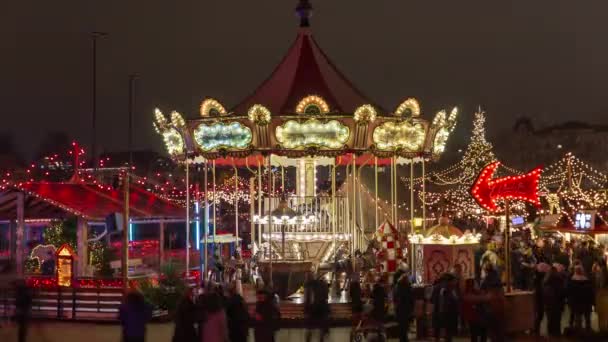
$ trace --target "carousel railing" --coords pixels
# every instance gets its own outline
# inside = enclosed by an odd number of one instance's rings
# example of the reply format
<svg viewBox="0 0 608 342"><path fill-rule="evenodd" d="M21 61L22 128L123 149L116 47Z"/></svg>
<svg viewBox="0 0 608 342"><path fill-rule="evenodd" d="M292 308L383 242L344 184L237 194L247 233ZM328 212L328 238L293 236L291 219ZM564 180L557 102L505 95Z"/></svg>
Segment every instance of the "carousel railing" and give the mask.
<svg viewBox="0 0 608 342"><path fill-rule="evenodd" d="M348 223L348 199L340 195L335 197L335 212L334 214L333 199L331 196L291 196L287 198L288 206L299 214L300 217L304 218L303 222L279 224L272 224L272 233L323 233L330 234L335 232L337 234L349 234ZM270 206L271 210L277 208L281 199L275 197L270 199Z"/></svg>

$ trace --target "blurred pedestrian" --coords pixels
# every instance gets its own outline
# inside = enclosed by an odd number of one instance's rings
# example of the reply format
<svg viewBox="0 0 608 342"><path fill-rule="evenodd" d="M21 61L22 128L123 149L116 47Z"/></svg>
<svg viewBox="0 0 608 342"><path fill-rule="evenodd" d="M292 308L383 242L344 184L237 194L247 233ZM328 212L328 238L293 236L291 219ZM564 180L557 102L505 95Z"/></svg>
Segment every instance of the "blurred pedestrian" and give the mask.
<svg viewBox="0 0 608 342"><path fill-rule="evenodd" d="M409 330L410 324L413 318L414 302L413 294L410 282L407 274L403 272L396 285L394 291L393 299L395 307L395 316L399 329L399 342L405 342L409 341Z"/></svg>
<svg viewBox="0 0 608 342"><path fill-rule="evenodd" d="M544 282L543 293L543 299L545 308L545 312L547 316L547 327L549 336L554 337L561 336L561 321L564 304L565 287L564 280L559 274L555 267L551 267L550 271L547 274Z"/></svg>
<svg viewBox="0 0 608 342"><path fill-rule="evenodd" d="M329 287L326 281L320 278L321 279L313 279L306 284L305 291L305 312L307 329L306 334L306 340L307 342L311 341L313 330L318 330L320 336L319 340L323 342L329 331L329 327L328 323L330 311L328 300L329 300Z"/></svg>
<svg viewBox="0 0 608 342"><path fill-rule="evenodd" d="M121 304L119 308L119 320L122 326L122 330L123 342L144 342L146 333L146 325L152 316L152 308L146 303L142 294L135 290L131 290L126 294L124 303Z"/></svg>
<svg viewBox="0 0 608 342"><path fill-rule="evenodd" d="M445 342L451 342L454 336L457 332L459 308L460 307L459 300L457 293L457 279L450 273L444 274L434 301L434 323L435 337L438 341L441 331L445 332Z"/></svg>
<svg viewBox="0 0 608 342"><path fill-rule="evenodd" d="M591 329L591 320L590 322L592 308L594 300L593 289L592 282L586 277L583 266L576 266L574 269L574 274L569 281L567 289L567 297L569 306L571 311L574 316L574 326L575 330L580 331L582 328L582 322L584 319L585 325L585 330L590 331Z"/></svg>
<svg viewBox="0 0 608 342"><path fill-rule="evenodd" d="M18 328L18 342L25 342L27 338L28 327L31 315L32 298L32 294L25 281L20 279L15 282L15 320L17 324Z"/></svg>
<svg viewBox="0 0 608 342"><path fill-rule="evenodd" d="M257 293L257 300L255 312L255 322L254 333L256 342L275 342L275 334L278 329L278 325L281 318L279 310L274 301L273 296L269 291L259 290Z"/></svg>
<svg viewBox="0 0 608 342"><path fill-rule="evenodd" d="M201 335L201 342L224 342L228 341L228 331L226 315L225 311L222 305L222 301L220 297L217 293L211 293L206 296L205 305L206 312Z"/></svg>
<svg viewBox="0 0 608 342"><path fill-rule="evenodd" d="M184 297L178 305L175 317L175 327L172 342L194 342L198 340L198 335L196 331L195 324L197 321L197 308L194 302L194 294L192 288L188 288L185 293Z"/></svg>
<svg viewBox="0 0 608 342"><path fill-rule="evenodd" d="M242 296L238 293L238 289L235 287L231 287L226 307L226 313L228 320L228 334L231 342L247 342L249 326L249 315L247 306Z"/></svg>
<svg viewBox="0 0 608 342"><path fill-rule="evenodd" d="M471 342L485 342L487 339L487 330L485 321L487 317L485 308L481 294L481 292L476 288L474 279L467 279L465 283L465 287L462 300L461 311L462 316L469 328Z"/></svg>

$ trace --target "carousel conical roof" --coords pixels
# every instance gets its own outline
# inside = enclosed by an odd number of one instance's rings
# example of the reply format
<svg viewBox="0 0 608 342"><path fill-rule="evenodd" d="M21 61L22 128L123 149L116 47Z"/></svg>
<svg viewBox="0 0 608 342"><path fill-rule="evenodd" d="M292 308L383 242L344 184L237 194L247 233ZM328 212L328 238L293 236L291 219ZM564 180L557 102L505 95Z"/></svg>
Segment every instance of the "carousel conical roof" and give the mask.
<svg viewBox="0 0 608 342"><path fill-rule="evenodd" d="M368 99L340 72L314 40L309 25L309 20L312 8L308 5L307 11L299 11L301 4L297 10L301 20L299 30L294 42L283 59L268 78L248 97L235 106L231 111L237 113L246 113L254 104L264 104L274 115L291 114L295 113L297 104L305 97L311 95L317 95L324 99L332 111L343 113L353 113L360 105L374 103Z"/></svg>

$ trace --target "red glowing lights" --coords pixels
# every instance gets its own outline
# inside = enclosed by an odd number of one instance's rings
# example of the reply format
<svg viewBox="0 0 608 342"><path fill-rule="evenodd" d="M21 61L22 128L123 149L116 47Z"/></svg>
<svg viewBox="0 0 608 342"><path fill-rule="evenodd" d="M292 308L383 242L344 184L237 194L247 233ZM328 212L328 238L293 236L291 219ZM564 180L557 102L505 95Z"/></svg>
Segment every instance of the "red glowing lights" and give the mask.
<svg viewBox="0 0 608 342"><path fill-rule="evenodd" d="M518 200L528 202L540 207L540 201L538 195L538 187L540 175L543 167L539 167L524 175L503 177L494 179L492 177L501 162L495 162L486 166L481 172L471 190L471 194L480 206L489 211L493 212L499 209L496 202L501 199Z"/></svg>

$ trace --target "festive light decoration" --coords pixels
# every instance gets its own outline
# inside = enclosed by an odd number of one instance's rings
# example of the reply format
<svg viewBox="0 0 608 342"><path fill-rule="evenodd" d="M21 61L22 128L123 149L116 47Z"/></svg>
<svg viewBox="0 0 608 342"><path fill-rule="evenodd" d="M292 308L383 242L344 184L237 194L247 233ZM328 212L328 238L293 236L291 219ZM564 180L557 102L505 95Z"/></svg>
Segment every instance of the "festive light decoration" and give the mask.
<svg viewBox="0 0 608 342"><path fill-rule="evenodd" d="M335 149L342 148L347 141L350 135L350 129L337 120L331 120L327 122L323 123L315 119L310 119L302 123L295 120L290 120L280 126L276 127L276 136L277 140L283 147L291 149L298 148L303 148L312 146Z"/></svg>
<svg viewBox="0 0 608 342"><path fill-rule="evenodd" d="M409 121L397 122L386 122L375 128L372 135L373 141L378 149L388 151L398 149L403 149L407 152L417 152L421 150L423 146L426 134L425 127L419 123Z"/></svg>
<svg viewBox="0 0 608 342"><path fill-rule="evenodd" d="M502 199L509 199L525 201L540 206L540 201L538 195L538 186L540 175L542 168L537 168L525 175L514 176L510 176L494 179L492 177L500 163L495 161L482 170L477 180L471 189L471 193L480 206L489 211L493 212L498 209L496 201Z"/></svg>
<svg viewBox="0 0 608 342"><path fill-rule="evenodd" d="M75 255L71 248L68 244L65 244L57 250L57 286L68 287L72 286L73 279L73 275L74 261Z"/></svg>
<svg viewBox="0 0 608 342"><path fill-rule="evenodd" d="M297 104L296 109L296 113L301 114L309 114L313 115L317 114L324 114L329 112L329 107L325 100L319 96L315 95L309 95L303 99Z"/></svg>
<svg viewBox="0 0 608 342"><path fill-rule="evenodd" d="M335 236L333 234L311 233L285 233L285 240L296 242L303 242L326 241L333 241L334 237L338 241L350 241L350 234L336 234ZM272 241L282 241L283 237L283 234L277 232L270 235L267 233L262 234L263 239L268 240L270 236Z"/></svg>
<svg viewBox="0 0 608 342"><path fill-rule="evenodd" d="M248 117L250 121L257 124L258 125L266 125L270 123L271 117L271 112L265 107L261 105L257 104L255 104L249 109L248 113Z"/></svg>
<svg viewBox="0 0 608 342"><path fill-rule="evenodd" d="M313 215L306 216L302 215L297 216L290 217L288 216L280 216L282 217L273 216L271 217L272 221L272 224L281 225L305 225L315 223L317 218ZM253 222L257 224L267 224L269 220L268 215L263 216L257 215L253 215Z"/></svg>
<svg viewBox="0 0 608 342"><path fill-rule="evenodd" d="M426 244L435 245L457 245L478 244L481 238L481 234L473 234L467 230L462 236L452 235L448 237L443 236L439 234L434 234L426 237L421 234L412 234L408 235L408 238L411 243L415 244L428 245Z"/></svg>
<svg viewBox="0 0 608 342"><path fill-rule="evenodd" d="M209 125L202 123L194 130L194 138L196 142L203 151L212 151L220 148L243 149L248 147L252 140L252 133L250 129L238 122L223 123L219 122Z"/></svg>
<svg viewBox="0 0 608 342"><path fill-rule="evenodd" d="M221 115L222 116L227 115L228 113L225 108L221 103L216 100L212 98L208 98L203 100L200 107L200 115L204 117L215 116Z"/></svg>
<svg viewBox="0 0 608 342"><path fill-rule="evenodd" d="M419 103L415 98L409 98L400 104L395 111L395 116L403 117L416 117L420 116L421 111Z"/></svg>
<svg viewBox="0 0 608 342"><path fill-rule="evenodd" d="M433 121L432 126L436 131L435 136L433 140L433 154L438 155L442 154L445 150L445 147L450 134L453 130L455 128L457 115L458 111L456 106L452 111L449 117L446 117L446 112L443 110L437 113Z"/></svg>
<svg viewBox="0 0 608 342"><path fill-rule="evenodd" d="M185 148L184 139L176 127L185 127L185 121L178 112L172 112L172 121L170 125L159 109L155 109L155 118L156 122L153 123L155 129L157 133L162 135L167 150L170 155L175 155L182 154Z"/></svg>
<svg viewBox="0 0 608 342"><path fill-rule="evenodd" d="M172 111L171 116L171 121L172 125L176 128L181 128L185 127L185 121L182 116L181 114L176 111Z"/></svg>
<svg viewBox="0 0 608 342"><path fill-rule="evenodd" d="M375 121L377 114L376 110L375 109L372 105L367 104L359 107L355 110L354 115L354 120L359 123L366 123Z"/></svg>
<svg viewBox="0 0 608 342"><path fill-rule="evenodd" d="M479 215L484 214L477 203L471 195L470 190L480 171L488 164L496 160L492 148L492 144L485 139L485 113L479 110L474 117L473 128L470 142L465 151L461 161L443 170L428 173L424 179L426 183L437 189L436 193L428 190L432 187L427 186L423 197L420 186L423 181L421 177L413 179L413 184L418 195L418 199L428 207L441 206L441 209L457 213ZM438 112L431 125L433 129L450 127L455 124L458 109L454 108L448 117L445 111ZM519 174L520 172L501 164L500 168L512 174ZM410 188L410 179L403 177L401 179L406 187ZM525 209L519 203L515 203L511 209Z"/></svg>
<svg viewBox="0 0 608 342"><path fill-rule="evenodd" d="M175 128L170 128L162 133L163 138L167 151L171 155L176 155L184 153L184 142L183 138L179 132Z"/></svg>

